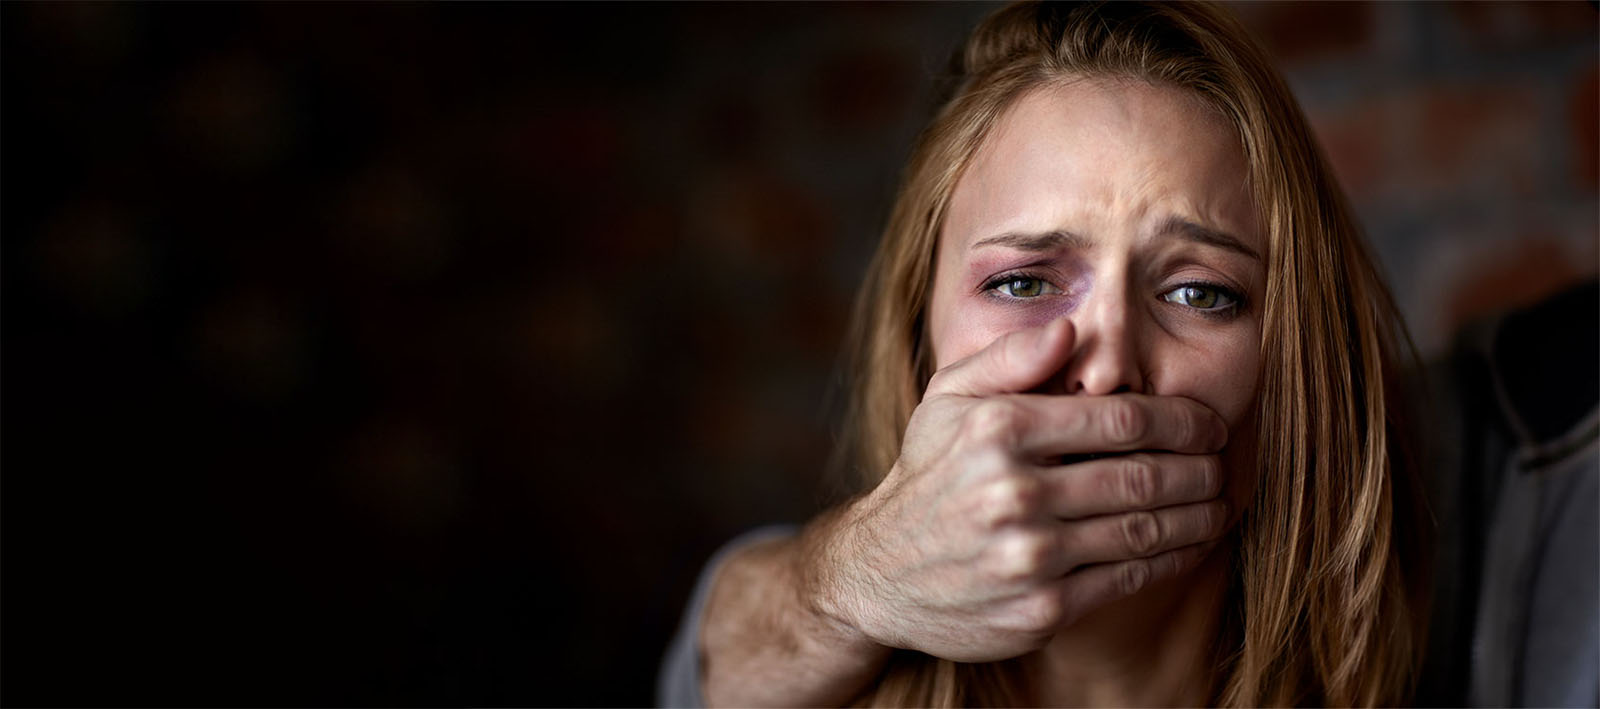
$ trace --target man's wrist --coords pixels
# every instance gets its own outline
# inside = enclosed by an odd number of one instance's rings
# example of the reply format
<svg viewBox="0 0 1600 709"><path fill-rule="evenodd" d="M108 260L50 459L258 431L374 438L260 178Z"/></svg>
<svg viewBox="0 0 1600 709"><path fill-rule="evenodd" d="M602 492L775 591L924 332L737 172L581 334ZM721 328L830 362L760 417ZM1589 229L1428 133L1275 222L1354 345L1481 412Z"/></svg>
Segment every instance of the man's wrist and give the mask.
<svg viewBox="0 0 1600 709"><path fill-rule="evenodd" d="M838 552L852 544L847 538L853 504L846 504L818 520L799 535L795 557L796 590L800 595L796 607L806 613L808 623L818 631L807 636L827 641L830 650L860 657L886 654L889 650L865 631L860 603L850 597L847 570Z"/></svg>

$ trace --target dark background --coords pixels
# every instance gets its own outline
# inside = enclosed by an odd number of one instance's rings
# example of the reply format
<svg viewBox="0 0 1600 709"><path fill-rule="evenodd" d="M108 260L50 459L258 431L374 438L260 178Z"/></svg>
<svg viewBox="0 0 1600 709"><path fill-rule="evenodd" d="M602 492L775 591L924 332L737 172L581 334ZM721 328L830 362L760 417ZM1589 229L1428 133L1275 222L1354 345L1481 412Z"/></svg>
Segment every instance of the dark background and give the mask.
<svg viewBox="0 0 1600 709"><path fill-rule="evenodd" d="M946 55L989 6L954 4L584 5L7 3L0 6L0 377L1 685L5 704L634 705L650 703L655 665L703 559L732 534L762 522L802 520L818 507L837 408L838 350L851 298ZM1596 271L1596 12L1590 3L1239 5L1284 67L1360 212L1425 355L1437 353L1462 321L1545 295Z"/></svg>

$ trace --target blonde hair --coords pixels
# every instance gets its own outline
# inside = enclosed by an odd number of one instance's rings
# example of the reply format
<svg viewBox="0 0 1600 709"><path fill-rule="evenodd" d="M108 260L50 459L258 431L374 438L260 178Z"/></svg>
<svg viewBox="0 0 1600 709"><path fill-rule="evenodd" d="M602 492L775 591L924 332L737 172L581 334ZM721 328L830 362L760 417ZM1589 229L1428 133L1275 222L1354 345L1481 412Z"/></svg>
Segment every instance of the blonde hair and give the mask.
<svg viewBox="0 0 1600 709"><path fill-rule="evenodd" d="M1087 76L1131 79L1180 88L1208 103L1236 128L1268 240L1258 412L1258 485L1240 526L1228 601L1217 642L1212 703L1232 705L1386 705L1406 702L1419 661L1426 615L1416 478L1404 466L1394 381L1398 361L1411 352L1394 305L1361 241L1358 227L1285 83L1242 25L1212 4L1097 3L1061 5L1026 2L999 9L976 29L952 65L953 92L918 141L855 312L855 379L848 430L863 484L875 486L898 457L902 433L933 369L924 325L938 237L955 184L992 126L1019 96L1049 82ZM902 651L862 704L931 706L1015 703L1016 683L1009 662L970 666Z"/></svg>

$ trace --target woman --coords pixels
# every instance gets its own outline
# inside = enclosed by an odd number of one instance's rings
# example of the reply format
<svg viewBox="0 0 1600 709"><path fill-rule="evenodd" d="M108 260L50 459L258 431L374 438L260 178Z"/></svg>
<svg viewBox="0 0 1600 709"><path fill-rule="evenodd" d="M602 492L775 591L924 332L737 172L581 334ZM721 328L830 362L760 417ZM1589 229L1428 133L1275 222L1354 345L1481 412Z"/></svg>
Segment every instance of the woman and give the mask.
<svg viewBox="0 0 1600 709"><path fill-rule="evenodd" d="M1405 702L1422 644L1424 613L1413 477L1397 455L1396 395L1390 387L1403 341L1394 308L1360 242L1357 228L1291 96L1245 31L1216 7L1194 4L1028 5L1000 9L973 33L956 68L954 91L918 144L858 308L859 361L852 431L868 492L812 522L798 536L750 544L719 564L697 628L704 696L710 703L916 705L994 704L1373 705Z"/></svg>

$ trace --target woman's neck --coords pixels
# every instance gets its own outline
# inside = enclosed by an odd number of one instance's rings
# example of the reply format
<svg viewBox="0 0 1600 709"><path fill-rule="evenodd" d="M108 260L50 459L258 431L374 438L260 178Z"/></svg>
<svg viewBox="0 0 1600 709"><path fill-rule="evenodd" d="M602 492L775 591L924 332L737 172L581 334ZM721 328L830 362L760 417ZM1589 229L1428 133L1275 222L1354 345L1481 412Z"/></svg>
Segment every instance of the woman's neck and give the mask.
<svg viewBox="0 0 1600 709"><path fill-rule="evenodd" d="M1058 633L1045 648L1019 659L1032 704L1043 706L1200 706L1209 704L1214 670L1212 652L1227 585L1227 553L1219 549L1191 573L1155 585L1135 595L1106 606Z"/></svg>

